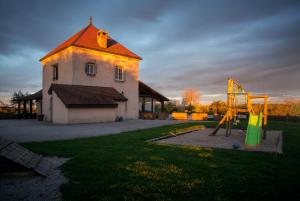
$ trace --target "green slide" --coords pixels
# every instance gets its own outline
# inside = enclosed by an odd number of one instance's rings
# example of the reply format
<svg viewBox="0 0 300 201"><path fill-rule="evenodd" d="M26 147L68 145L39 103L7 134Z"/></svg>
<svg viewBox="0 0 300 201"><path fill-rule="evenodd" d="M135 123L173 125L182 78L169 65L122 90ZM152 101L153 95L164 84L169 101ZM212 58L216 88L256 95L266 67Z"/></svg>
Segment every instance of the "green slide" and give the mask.
<svg viewBox="0 0 300 201"><path fill-rule="evenodd" d="M259 115L255 115L251 113L250 114L249 119L246 136L245 140L245 144L249 146L255 146L259 145L261 141L262 129L262 114L260 111Z"/></svg>

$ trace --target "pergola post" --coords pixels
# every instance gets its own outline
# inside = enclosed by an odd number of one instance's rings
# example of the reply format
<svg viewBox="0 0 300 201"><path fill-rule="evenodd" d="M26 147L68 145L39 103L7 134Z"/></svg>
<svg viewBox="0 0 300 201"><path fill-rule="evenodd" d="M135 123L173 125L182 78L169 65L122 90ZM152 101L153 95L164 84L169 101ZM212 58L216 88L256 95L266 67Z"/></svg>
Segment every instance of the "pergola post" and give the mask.
<svg viewBox="0 0 300 201"><path fill-rule="evenodd" d="M30 99L30 103L29 107L30 111L30 117L31 119L33 115L32 114L32 99Z"/></svg>
<svg viewBox="0 0 300 201"><path fill-rule="evenodd" d="M21 104L19 99L18 101L18 115L20 118L21 114Z"/></svg>
<svg viewBox="0 0 300 201"><path fill-rule="evenodd" d="M42 100L39 100L40 108L40 113L43 114L43 109ZM127 103L126 105L126 112L127 110Z"/></svg>
<svg viewBox="0 0 300 201"><path fill-rule="evenodd" d="M145 112L145 97L142 97L142 112Z"/></svg>
<svg viewBox="0 0 300 201"><path fill-rule="evenodd" d="M26 109L27 111L26 106L26 100L24 100L23 103L23 114L25 117L26 113Z"/></svg>
<svg viewBox="0 0 300 201"><path fill-rule="evenodd" d="M161 101L161 112L165 111L164 110L164 101Z"/></svg>
<svg viewBox="0 0 300 201"><path fill-rule="evenodd" d="M153 104L153 98L151 98L151 112L153 113L154 112L153 109L154 109Z"/></svg>

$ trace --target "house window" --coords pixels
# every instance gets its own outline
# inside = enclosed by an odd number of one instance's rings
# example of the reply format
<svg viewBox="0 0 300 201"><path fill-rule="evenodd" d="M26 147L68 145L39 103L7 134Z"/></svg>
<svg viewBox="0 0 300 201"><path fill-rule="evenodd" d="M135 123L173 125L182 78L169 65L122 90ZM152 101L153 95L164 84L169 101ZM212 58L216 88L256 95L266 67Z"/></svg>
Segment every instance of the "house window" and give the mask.
<svg viewBox="0 0 300 201"><path fill-rule="evenodd" d="M94 63L87 63L85 69L86 74L90 76L95 76L96 74L96 64Z"/></svg>
<svg viewBox="0 0 300 201"><path fill-rule="evenodd" d="M115 80L118 81L124 81L124 69L118 66L116 66L115 69Z"/></svg>
<svg viewBox="0 0 300 201"><path fill-rule="evenodd" d="M58 80L58 64L56 64L52 66L53 68L53 80Z"/></svg>

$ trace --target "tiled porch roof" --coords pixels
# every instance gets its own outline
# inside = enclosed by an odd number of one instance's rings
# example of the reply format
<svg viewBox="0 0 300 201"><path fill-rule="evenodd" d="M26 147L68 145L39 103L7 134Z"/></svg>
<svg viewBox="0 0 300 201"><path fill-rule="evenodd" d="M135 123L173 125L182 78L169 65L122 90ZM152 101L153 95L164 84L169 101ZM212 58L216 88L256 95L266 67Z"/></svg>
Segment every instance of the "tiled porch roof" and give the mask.
<svg viewBox="0 0 300 201"><path fill-rule="evenodd" d="M127 99L124 95L120 93L115 89L111 87L104 87L90 86L76 85L54 84L52 84L48 92L51 95L53 90L64 104L66 107L71 108L113 108L118 106L117 101L127 101Z"/></svg>

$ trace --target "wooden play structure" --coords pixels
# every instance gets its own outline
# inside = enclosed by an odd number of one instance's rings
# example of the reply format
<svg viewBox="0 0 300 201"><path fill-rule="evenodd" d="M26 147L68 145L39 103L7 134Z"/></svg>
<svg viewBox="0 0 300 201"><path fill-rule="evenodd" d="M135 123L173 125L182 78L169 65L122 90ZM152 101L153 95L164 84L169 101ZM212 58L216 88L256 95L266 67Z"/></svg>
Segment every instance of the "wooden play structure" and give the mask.
<svg viewBox="0 0 300 201"><path fill-rule="evenodd" d="M247 133L247 138L250 139L248 133L256 133L263 128L264 132L267 124L267 109L268 95L253 95L249 92L245 92L244 88L240 83L233 79L229 78L228 80L227 103L227 110L223 118L219 121L218 125L211 135L216 135L218 131L225 122L226 126L226 137L230 136L231 132L232 125L238 123L237 118L239 114L249 114L249 123ZM263 107L262 111L257 112L252 108L252 103L254 99L263 99ZM256 141L259 143L259 140Z"/></svg>

